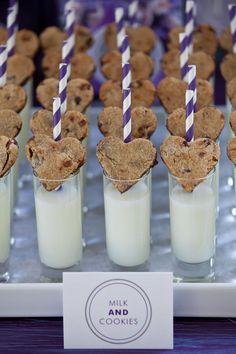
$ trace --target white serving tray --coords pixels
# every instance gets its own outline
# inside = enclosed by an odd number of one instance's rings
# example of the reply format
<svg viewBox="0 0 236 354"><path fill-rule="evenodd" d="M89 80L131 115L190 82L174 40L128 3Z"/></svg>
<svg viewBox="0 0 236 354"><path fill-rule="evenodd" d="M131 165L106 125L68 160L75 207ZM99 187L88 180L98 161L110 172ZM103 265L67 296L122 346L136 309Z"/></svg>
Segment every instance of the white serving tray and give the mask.
<svg viewBox="0 0 236 354"><path fill-rule="evenodd" d="M42 278L42 271L38 257L31 177L28 172L27 165L23 164L21 172L22 189L20 189L17 210L22 215L14 218L13 233L16 242L12 249L10 260L10 268L11 278L10 283L0 285L0 317L62 316L62 283L48 283L46 278ZM174 316L209 317L236 317L236 229L235 208L236 202L235 193L232 187L232 164L227 160L225 150L228 132L226 127L221 137L222 157L220 165L220 214L217 227L218 238L215 264L216 280L211 283L174 283ZM96 106L90 109L90 152L88 162L88 172L87 191L85 197L85 201L88 208L84 222L84 233L87 246L84 252L84 259L80 271L125 271L111 264L106 254L101 170L95 158L95 147L101 137L96 126L96 115L103 108ZM151 231L153 240L150 261L139 270L144 271L172 271L169 235L168 202L168 185L166 168L161 161L153 171L152 197L153 211L151 225ZM164 124L165 114L159 109L158 114L158 128L152 140L158 147L167 134Z"/></svg>
<svg viewBox="0 0 236 354"><path fill-rule="evenodd" d="M203 283L179 283L174 285L174 316L179 317L236 317L236 284L224 283L209 284ZM35 283L33 284L8 284L6 285L0 284L0 317L58 317L62 316L62 283Z"/></svg>

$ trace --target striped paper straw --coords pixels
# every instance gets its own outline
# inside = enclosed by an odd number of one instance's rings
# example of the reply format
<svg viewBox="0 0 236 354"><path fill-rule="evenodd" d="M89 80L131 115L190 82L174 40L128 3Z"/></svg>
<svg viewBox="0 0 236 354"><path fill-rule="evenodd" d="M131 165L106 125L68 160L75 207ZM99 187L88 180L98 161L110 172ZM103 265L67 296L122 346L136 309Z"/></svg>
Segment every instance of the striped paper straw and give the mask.
<svg viewBox="0 0 236 354"><path fill-rule="evenodd" d="M19 31L18 30L18 14L19 10L18 1L16 0L10 0L9 3L9 7L12 7L14 9L15 19L15 26L14 24L15 32Z"/></svg>
<svg viewBox="0 0 236 354"><path fill-rule="evenodd" d="M64 11L64 12L66 15L68 11L74 11L75 9L75 5L74 0L67 0L65 4Z"/></svg>
<svg viewBox="0 0 236 354"><path fill-rule="evenodd" d="M14 54L15 42L15 9L12 7L11 7L7 9L7 47L8 57L12 56Z"/></svg>
<svg viewBox="0 0 236 354"><path fill-rule="evenodd" d="M5 45L0 45L0 87L2 87L6 84L7 78L7 46Z"/></svg>
<svg viewBox="0 0 236 354"><path fill-rule="evenodd" d="M117 46L121 53L122 40L125 35L124 17L124 12L123 8L116 8L115 11L115 19L117 31Z"/></svg>
<svg viewBox="0 0 236 354"><path fill-rule="evenodd" d="M59 94L61 106L61 114L63 114L66 112L67 108L67 64L63 63L60 63L59 68Z"/></svg>
<svg viewBox="0 0 236 354"><path fill-rule="evenodd" d="M186 33L180 33L179 35L180 53L180 63L181 79L187 82L188 82L188 37Z"/></svg>
<svg viewBox="0 0 236 354"><path fill-rule="evenodd" d="M123 133L124 141L125 143L129 143L131 140L131 89L129 88L122 90L123 98L123 114L124 126Z"/></svg>
<svg viewBox="0 0 236 354"><path fill-rule="evenodd" d="M232 38L233 46L233 52L236 53L236 5L232 4L231 4L229 5L228 6L229 15L230 21L230 26Z"/></svg>
<svg viewBox="0 0 236 354"><path fill-rule="evenodd" d="M137 27L138 24L137 19L138 3L138 1L132 1L128 8L129 24L132 27Z"/></svg>
<svg viewBox="0 0 236 354"><path fill-rule="evenodd" d="M130 49L127 35L126 34L123 38L121 48L122 66L122 88L125 89L129 89L131 85L131 77L130 58Z"/></svg>
<svg viewBox="0 0 236 354"><path fill-rule="evenodd" d="M71 73L70 56L70 45L69 45L67 40L65 40L63 41L62 50L62 62L65 64L67 64L67 81L69 78Z"/></svg>
<svg viewBox="0 0 236 354"><path fill-rule="evenodd" d="M61 139L61 106L60 97L54 97L53 100L53 137L55 141L57 141Z"/></svg>
<svg viewBox="0 0 236 354"><path fill-rule="evenodd" d="M185 14L186 18L185 27L185 32L187 33L188 37L188 48L189 54L192 54L193 50L192 38L192 34L194 29L194 1L190 0L187 0L186 3Z"/></svg>
<svg viewBox="0 0 236 354"><path fill-rule="evenodd" d="M67 11L66 16L66 32L68 37L67 40L69 48L69 59L73 56L75 43L75 35L74 31L75 23L75 11L73 10L69 10L71 11Z"/></svg>
<svg viewBox="0 0 236 354"><path fill-rule="evenodd" d="M193 102L194 92L191 90L187 90L186 93L185 97L186 109L186 139L189 143L190 142L194 140L194 115Z"/></svg>
<svg viewBox="0 0 236 354"><path fill-rule="evenodd" d="M123 130L124 142L127 143L131 141L131 78L130 57L130 50L128 41L128 37L126 34L123 38L121 47L122 55L122 84L123 106L123 112L124 128Z"/></svg>
<svg viewBox="0 0 236 354"><path fill-rule="evenodd" d="M193 101L194 107L194 112L196 112L197 95L196 80L196 65L189 65L188 68L188 89L193 91L194 93Z"/></svg>

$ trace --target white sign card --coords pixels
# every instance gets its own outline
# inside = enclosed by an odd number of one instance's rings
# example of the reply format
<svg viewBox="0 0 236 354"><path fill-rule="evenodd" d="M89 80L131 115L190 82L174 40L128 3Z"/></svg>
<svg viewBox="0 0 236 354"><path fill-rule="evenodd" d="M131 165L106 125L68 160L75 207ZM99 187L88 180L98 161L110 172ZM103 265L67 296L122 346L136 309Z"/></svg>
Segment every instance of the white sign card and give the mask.
<svg viewBox="0 0 236 354"><path fill-rule="evenodd" d="M172 273L151 272L147 273L137 272L120 272L104 273L100 272L94 273L82 272L84 273L63 273L63 306L64 328L64 348L69 349L107 349L111 348L118 349L173 349L173 292Z"/></svg>

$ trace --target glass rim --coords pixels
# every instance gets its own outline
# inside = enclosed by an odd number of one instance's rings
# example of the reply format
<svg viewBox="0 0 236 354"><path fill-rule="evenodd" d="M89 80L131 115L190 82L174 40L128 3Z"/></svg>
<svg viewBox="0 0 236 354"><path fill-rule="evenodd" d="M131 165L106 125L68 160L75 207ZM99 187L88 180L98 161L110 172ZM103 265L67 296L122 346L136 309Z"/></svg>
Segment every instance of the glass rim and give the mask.
<svg viewBox="0 0 236 354"><path fill-rule="evenodd" d="M2 176L0 176L0 180L2 180L7 177L10 173L12 168L14 165Z"/></svg>
<svg viewBox="0 0 236 354"><path fill-rule="evenodd" d="M63 179L53 179L45 178L41 178L36 174L34 170L33 171L33 175L38 181L43 182L60 182L61 184L67 181L70 181L71 180L79 174L80 170L78 170L69 176Z"/></svg>
<svg viewBox="0 0 236 354"><path fill-rule="evenodd" d="M216 167L214 167L209 173L207 176L203 177L198 177L194 178L186 177L177 176L173 175L169 170L168 173L169 175L177 180L194 181L202 181L206 180L210 178L214 175L216 171Z"/></svg>
<svg viewBox="0 0 236 354"><path fill-rule="evenodd" d="M125 180L119 179L115 179L108 176L104 170L103 172L103 176L108 180L112 182L127 183L133 183L137 182L136 183L144 179L149 176L149 175L151 171L151 169L149 169L143 176L137 179L128 179L130 180L124 179Z"/></svg>

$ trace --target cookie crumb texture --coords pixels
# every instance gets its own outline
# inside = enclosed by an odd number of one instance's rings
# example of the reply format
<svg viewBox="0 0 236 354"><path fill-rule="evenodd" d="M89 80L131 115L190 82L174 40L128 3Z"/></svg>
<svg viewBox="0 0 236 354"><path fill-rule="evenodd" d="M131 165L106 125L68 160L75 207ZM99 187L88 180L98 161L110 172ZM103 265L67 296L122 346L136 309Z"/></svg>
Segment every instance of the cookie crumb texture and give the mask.
<svg viewBox="0 0 236 354"><path fill-rule="evenodd" d="M222 112L218 108L214 107L205 107L194 114L194 139L201 138L209 138L215 141L218 139L224 127L224 116ZM186 129L186 112L184 108L179 108L172 112L167 118L166 124L167 128L171 135L175 136L179 136L185 139Z"/></svg>
<svg viewBox="0 0 236 354"><path fill-rule="evenodd" d="M22 127L22 121L19 115L15 111L8 109L1 109L0 112L0 136L5 136L12 139L16 137L19 133Z"/></svg>
<svg viewBox="0 0 236 354"><path fill-rule="evenodd" d="M45 135L41 135L39 134L30 139L27 143L25 150L27 159L31 164L35 174L42 182L42 184L47 191L55 190L58 187L68 178L78 170L85 162L85 149L79 140L70 137L64 138L56 142L51 138Z"/></svg>
<svg viewBox="0 0 236 354"><path fill-rule="evenodd" d="M142 138L149 139L156 129L157 125L157 118L154 112L151 111L151 109L139 106L132 109L131 116L132 131L131 133L132 139ZM123 110L119 107L107 107L98 115L98 126L101 132L105 137L108 136L119 137L117 138L123 139Z"/></svg>
<svg viewBox="0 0 236 354"><path fill-rule="evenodd" d="M136 139L129 143L124 143L121 139L113 137L107 137L101 140L97 146L96 154L99 162L108 177L112 179L113 186L122 193L126 192L129 189L157 163L156 159L157 157L157 151L154 145L149 140L143 139Z"/></svg>
<svg viewBox="0 0 236 354"><path fill-rule="evenodd" d="M77 111L68 111L62 115L61 120L61 132L62 138L68 137L72 137L77 139L81 141L87 136L88 132L88 124L87 119L85 115ZM45 109L40 109L34 113L30 122L30 127L33 135L43 134L53 138L53 112Z"/></svg>
<svg viewBox="0 0 236 354"><path fill-rule="evenodd" d="M132 108L139 106L150 107L153 103L155 99L155 88L152 82L148 80L135 80L137 81L132 81L131 86L131 98L132 96L131 102ZM101 86L99 92L99 97L105 107L113 106L120 107L123 105L121 81L117 81L107 80Z"/></svg>
<svg viewBox="0 0 236 354"><path fill-rule="evenodd" d="M0 136L0 177L3 177L10 169L15 163L17 159L19 150L16 140L9 138L5 136Z"/></svg>
<svg viewBox="0 0 236 354"><path fill-rule="evenodd" d="M131 57L130 61L131 69L131 74L132 80L140 80L149 79L153 72L154 68L154 61L151 57L146 54L142 52L135 52ZM122 76L121 56L120 51L114 50L106 53L102 56L101 61L101 70L106 79L111 80L115 80L119 81Z"/></svg>
<svg viewBox="0 0 236 354"><path fill-rule="evenodd" d="M8 83L2 87L0 87L0 105L1 109L7 109L12 110L16 112L20 112L24 107L27 99L25 91L22 87L15 84Z"/></svg>
<svg viewBox="0 0 236 354"><path fill-rule="evenodd" d="M201 138L189 143L183 138L175 136L171 136L164 140L160 148L161 157L171 174L176 177L180 185L188 192L192 192L196 186L200 184L205 177L212 171L219 161L220 155L220 149L219 145L210 139L205 138Z"/></svg>
<svg viewBox="0 0 236 354"><path fill-rule="evenodd" d="M92 86L87 80L81 79L73 79L68 82L67 89L67 110L75 110L83 113L92 101L94 96L94 91ZM57 96L58 94L59 81L53 78L49 78L42 81L38 86L36 90L36 95L39 102L45 109L52 110L53 97Z"/></svg>
<svg viewBox="0 0 236 354"><path fill-rule="evenodd" d="M35 67L33 61L29 58L21 54L14 54L14 55L7 59L7 82L16 84L17 85L24 85L32 76L35 70Z"/></svg>
<svg viewBox="0 0 236 354"><path fill-rule="evenodd" d="M167 77L160 81L157 87L157 95L162 105L167 112L167 113L171 113L178 108L185 108L185 93L187 89L187 84L185 81L171 77ZM197 111L204 107L211 105L213 102L213 87L207 80L197 79Z"/></svg>

